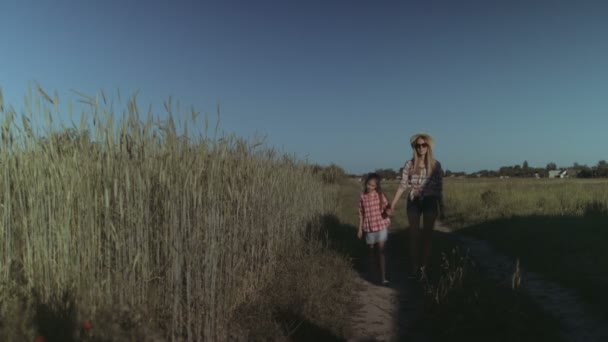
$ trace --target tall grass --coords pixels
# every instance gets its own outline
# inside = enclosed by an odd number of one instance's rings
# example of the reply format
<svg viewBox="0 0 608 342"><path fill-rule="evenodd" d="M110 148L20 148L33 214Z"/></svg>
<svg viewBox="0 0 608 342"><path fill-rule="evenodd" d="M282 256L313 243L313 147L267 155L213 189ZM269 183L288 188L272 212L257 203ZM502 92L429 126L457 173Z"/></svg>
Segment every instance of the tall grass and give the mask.
<svg viewBox="0 0 608 342"><path fill-rule="evenodd" d="M303 249L308 230L314 229L317 218L335 206L335 191L324 186L305 163L284 156L258 142L227 136L215 139L207 135L196 137L177 134L173 118L184 114L175 112L170 103L166 103L167 122L155 122L150 114L144 121L135 98L129 99L121 120L113 103L102 93L100 97L82 97L88 108L70 135L64 130L49 130L43 140L36 133L33 123L46 120L49 125L59 112L58 97L52 98L40 88L30 96L19 124L19 115L10 107L0 106L2 138L0 156L0 283L13 283L36 290L44 301L69 290L77 300L81 316L96 317L109 307L126 307L145 314L149 325L158 327L166 338L179 341L224 340L228 335L228 325L238 307L249 300L275 276L273 271L279 255ZM197 124L197 115L193 112L185 124Z"/></svg>
<svg viewBox="0 0 608 342"><path fill-rule="evenodd" d="M594 311L601 317L608 317L605 308L608 303L604 292L608 284L603 270L608 266L606 248L608 233L606 226L608 215L608 179L583 180L575 179L447 179L445 183L445 202L447 222L451 227L459 228L459 233L468 235L488 241L499 252L521 262L524 269L534 272L567 288L573 289L589 310ZM526 286L524 277L522 286Z"/></svg>
<svg viewBox="0 0 608 342"><path fill-rule="evenodd" d="M449 224L456 228L493 219L527 216L582 216L608 213L608 180L549 179L456 179L446 178L444 186L445 215Z"/></svg>

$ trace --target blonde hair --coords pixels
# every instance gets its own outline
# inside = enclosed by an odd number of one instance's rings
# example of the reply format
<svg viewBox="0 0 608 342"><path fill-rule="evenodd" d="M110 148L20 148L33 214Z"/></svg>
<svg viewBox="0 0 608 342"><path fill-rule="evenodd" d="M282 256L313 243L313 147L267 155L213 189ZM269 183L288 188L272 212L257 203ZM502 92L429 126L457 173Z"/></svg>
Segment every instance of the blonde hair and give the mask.
<svg viewBox="0 0 608 342"><path fill-rule="evenodd" d="M436 164L433 154L434 140L430 135L422 133L418 133L410 139L413 152L413 157L412 174L420 174L421 170L420 165L420 157L419 157L415 146L419 138L422 138L428 146L427 148L427 152L424 157L424 164L427 171L427 175L431 175Z"/></svg>

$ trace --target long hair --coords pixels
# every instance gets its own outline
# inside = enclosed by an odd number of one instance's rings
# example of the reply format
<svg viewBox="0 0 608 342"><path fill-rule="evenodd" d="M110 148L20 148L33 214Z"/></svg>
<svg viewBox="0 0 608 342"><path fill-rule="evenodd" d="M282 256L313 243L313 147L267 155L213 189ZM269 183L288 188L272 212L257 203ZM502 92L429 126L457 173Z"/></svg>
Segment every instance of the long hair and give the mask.
<svg viewBox="0 0 608 342"><path fill-rule="evenodd" d="M377 192L379 199L379 208L382 213L383 208L383 204L382 202L384 197L385 197L380 184L381 178L378 173L368 173L366 177L363 186L363 191L366 195L368 193L367 186L368 182L373 179L377 180L376 181L376 187L375 191Z"/></svg>
<svg viewBox="0 0 608 342"><path fill-rule="evenodd" d="M418 139L420 138L424 139L428 146L427 148L427 152L425 155L423 163L427 171L427 175L431 175L436 164L433 154L433 150L431 144L428 143L428 139L424 135L420 135L414 139L414 142L412 143L413 155L412 162L413 160L413 167L412 174L420 174L421 170L420 165L420 158L416 150L415 145Z"/></svg>

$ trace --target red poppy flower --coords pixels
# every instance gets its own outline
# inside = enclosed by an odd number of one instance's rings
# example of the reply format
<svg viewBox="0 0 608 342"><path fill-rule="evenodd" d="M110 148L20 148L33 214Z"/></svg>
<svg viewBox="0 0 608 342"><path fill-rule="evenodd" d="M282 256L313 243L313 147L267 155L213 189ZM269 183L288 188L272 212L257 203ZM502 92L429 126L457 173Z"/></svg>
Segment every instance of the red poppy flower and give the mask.
<svg viewBox="0 0 608 342"><path fill-rule="evenodd" d="M83 328L84 330L88 330L92 329L92 325L89 321L85 321L83 324Z"/></svg>

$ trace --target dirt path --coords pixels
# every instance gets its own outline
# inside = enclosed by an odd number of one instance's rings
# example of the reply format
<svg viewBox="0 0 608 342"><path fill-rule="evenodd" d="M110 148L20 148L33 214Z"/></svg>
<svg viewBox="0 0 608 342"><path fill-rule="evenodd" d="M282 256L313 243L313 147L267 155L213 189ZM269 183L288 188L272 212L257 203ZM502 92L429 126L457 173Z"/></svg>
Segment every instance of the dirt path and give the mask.
<svg viewBox="0 0 608 342"><path fill-rule="evenodd" d="M399 247L403 242L399 236L403 231L390 235L387 247L387 272L391 283L389 287L378 285L368 274L367 260L360 260L356 266L360 274L358 281L360 288L358 299L359 308L352 316L350 341L427 341L422 331L416 331L416 322L422 310L422 291L416 281L407 280L406 265L403 253L404 249ZM522 267L519 272L521 280L520 289L529 295L547 312L551 313L562 322L563 334L567 340L576 342L581 341L590 342L608 341L608 329L605 321L588 311L578 298L575 292L547 279ZM469 254L488 276L510 287L515 268L514 260L495 251L488 242L452 233L450 229L438 223L436 231L447 233L467 250Z"/></svg>
<svg viewBox="0 0 608 342"><path fill-rule="evenodd" d="M374 285L359 277L358 282L360 289L359 304L360 308L353 316L351 330L353 334L349 340L352 341L390 341L397 340L396 331L396 321L399 314L399 294L397 290L392 288Z"/></svg>
<svg viewBox="0 0 608 342"><path fill-rule="evenodd" d="M348 341L426 341L421 331L416 331L415 326L416 321L422 311L422 291L415 281L408 280L405 272L406 268L402 245L402 235L405 231L399 231L390 234L387 246L387 276L390 281L389 287L380 285L369 274L368 259L360 260L356 267L360 274L358 281L360 289L358 293L358 310L353 313L351 320L351 335Z"/></svg>
<svg viewBox="0 0 608 342"><path fill-rule="evenodd" d="M598 341L608 341L608 329L605 322L586 310L574 291L563 287L556 283L545 279L541 275L520 268L521 289L529 295L548 312L552 313L556 318L562 322L564 336L570 341L583 341L587 342ZM450 235L469 251L469 255L475 260L477 264L487 272L490 277L511 287L512 278L515 268L515 262L510 258L500 254L496 251L485 241L480 240L456 234ZM451 233L450 229L441 225L437 225L436 230L446 233Z"/></svg>

